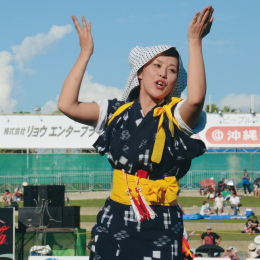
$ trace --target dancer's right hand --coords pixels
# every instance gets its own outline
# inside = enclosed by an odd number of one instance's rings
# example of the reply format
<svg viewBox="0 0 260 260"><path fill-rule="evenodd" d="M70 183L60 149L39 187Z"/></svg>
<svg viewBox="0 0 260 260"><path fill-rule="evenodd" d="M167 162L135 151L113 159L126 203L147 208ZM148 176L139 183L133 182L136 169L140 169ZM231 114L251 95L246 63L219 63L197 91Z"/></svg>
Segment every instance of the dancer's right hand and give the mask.
<svg viewBox="0 0 260 260"><path fill-rule="evenodd" d="M77 19L74 15L72 15L72 19L74 23L76 29L78 33L79 39L80 41L81 53L83 53L90 56L93 54L94 49L94 45L92 36L91 31L91 24L89 20L88 22L88 26L87 24L84 16L81 16L82 20L83 27L82 28Z"/></svg>

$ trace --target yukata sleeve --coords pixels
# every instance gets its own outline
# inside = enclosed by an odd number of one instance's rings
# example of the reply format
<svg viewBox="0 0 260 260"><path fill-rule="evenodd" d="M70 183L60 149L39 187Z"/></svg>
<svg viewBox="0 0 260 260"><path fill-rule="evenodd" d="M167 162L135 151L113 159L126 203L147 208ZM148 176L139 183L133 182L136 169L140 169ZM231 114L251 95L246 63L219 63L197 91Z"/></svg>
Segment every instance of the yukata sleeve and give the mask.
<svg viewBox="0 0 260 260"><path fill-rule="evenodd" d="M99 116L97 124L94 131L100 134L104 131L107 125L108 120L111 118L114 113L119 107L125 103L124 101L119 101L116 99L110 100L103 98L102 98L92 101L96 103L99 105Z"/></svg>
<svg viewBox="0 0 260 260"><path fill-rule="evenodd" d="M194 128L190 128L190 127L186 125L186 124L182 119L179 110L184 101L185 100L181 100L176 106L174 110L174 117L179 125L183 132L189 136L193 135L194 134L198 133L204 129L206 124L206 114L203 110L198 121Z"/></svg>

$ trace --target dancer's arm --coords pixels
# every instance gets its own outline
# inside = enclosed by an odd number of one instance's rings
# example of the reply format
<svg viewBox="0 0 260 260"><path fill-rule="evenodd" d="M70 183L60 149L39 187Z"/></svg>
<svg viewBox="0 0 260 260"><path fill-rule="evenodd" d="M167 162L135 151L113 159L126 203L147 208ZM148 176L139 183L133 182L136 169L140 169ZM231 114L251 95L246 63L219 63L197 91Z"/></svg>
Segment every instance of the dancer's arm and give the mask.
<svg viewBox="0 0 260 260"><path fill-rule="evenodd" d="M202 52L202 38L207 35L210 31L211 26L213 21L212 14L214 9L210 6L203 9L201 13L197 12L189 26L188 32L189 54L188 68L187 89L187 98L181 106L180 109L180 114L184 122L191 128L195 126L203 108L206 91L206 80L204 64Z"/></svg>
<svg viewBox="0 0 260 260"><path fill-rule="evenodd" d="M91 25L89 21L87 26L86 19L82 16L83 27L81 27L78 21L74 15L72 18L79 36L81 51L79 56L75 64L64 82L58 103L58 109L66 115L76 121L90 125L95 126L97 122L99 114L99 106L95 103L91 103L79 102L78 98L81 84L86 68L90 58L93 53L94 48L93 39L91 33Z"/></svg>

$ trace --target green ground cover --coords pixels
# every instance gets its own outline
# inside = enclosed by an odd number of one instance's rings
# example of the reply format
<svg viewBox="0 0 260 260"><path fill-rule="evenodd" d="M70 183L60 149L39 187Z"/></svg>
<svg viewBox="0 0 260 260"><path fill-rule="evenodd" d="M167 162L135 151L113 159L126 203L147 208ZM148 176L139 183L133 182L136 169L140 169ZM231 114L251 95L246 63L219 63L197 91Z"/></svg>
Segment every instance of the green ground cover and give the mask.
<svg viewBox="0 0 260 260"><path fill-rule="evenodd" d="M72 200L68 203L72 206L91 207L103 207L105 202L105 199L94 199L90 200ZM200 207L206 199L205 197L180 197L182 196L178 197L178 202L180 202L183 207L189 207L196 206ZM240 203L242 207L260 207L260 198L253 197L248 196L246 197L242 197L241 199L241 203ZM213 205L214 201L208 200L207 200L211 206ZM227 205L229 205L229 202L227 202ZM66 204L67 206L67 201Z"/></svg>

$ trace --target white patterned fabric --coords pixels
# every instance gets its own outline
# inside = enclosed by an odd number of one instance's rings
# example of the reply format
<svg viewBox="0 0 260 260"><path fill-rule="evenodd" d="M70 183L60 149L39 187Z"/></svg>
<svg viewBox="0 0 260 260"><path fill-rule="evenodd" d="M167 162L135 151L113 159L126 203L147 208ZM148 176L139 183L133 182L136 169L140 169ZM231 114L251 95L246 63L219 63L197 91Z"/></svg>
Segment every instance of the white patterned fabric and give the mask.
<svg viewBox="0 0 260 260"><path fill-rule="evenodd" d="M131 67L131 71L127 81L123 95L122 100L126 101L128 98L130 91L139 85L139 82L137 74L138 70L141 68L148 62L157 55L171 48L177 49L175 47L168 45L156 45L158 46L146 47L137 46L132 49L129 55L128 60ZM186 88L187 84L187 74L182 64L182 60L179 54L179 69L177 82L176 82L174 87L169 96L170 97L180 97L182 91Z"/></svg>

